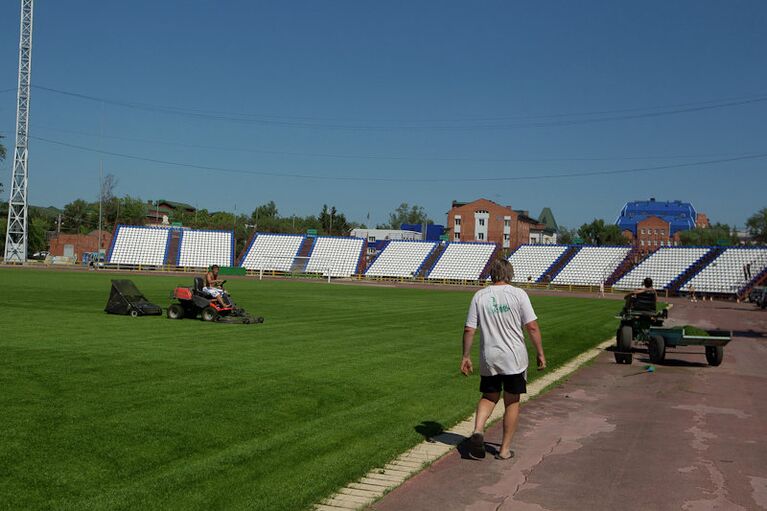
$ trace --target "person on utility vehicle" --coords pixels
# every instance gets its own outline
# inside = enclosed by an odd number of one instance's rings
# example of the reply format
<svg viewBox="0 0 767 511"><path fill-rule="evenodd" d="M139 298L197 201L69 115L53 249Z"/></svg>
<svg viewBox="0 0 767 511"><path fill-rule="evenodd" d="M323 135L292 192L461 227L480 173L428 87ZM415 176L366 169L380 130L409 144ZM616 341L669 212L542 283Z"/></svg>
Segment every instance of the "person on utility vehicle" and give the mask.
<svg viewBox="0 0 767 511"><path fill-rule="evenodd" d="M649 276L643 280L643 287L636 289L625 295L625 308L629 309L638 307L643 310L647 308L651 307L654 313L657 299L657 293L653 286L653 281Z"/></svg>
<svg viewBox="0 0 767 511"><path fill-rule="evenodd" d="M223 281L218 278L219 266L214 264L206 274L205 279L205 285L202 290L207 293L212 297L217 300L222 307L226 307L227 305L223 298L224 291L222 287Z"/></svg>

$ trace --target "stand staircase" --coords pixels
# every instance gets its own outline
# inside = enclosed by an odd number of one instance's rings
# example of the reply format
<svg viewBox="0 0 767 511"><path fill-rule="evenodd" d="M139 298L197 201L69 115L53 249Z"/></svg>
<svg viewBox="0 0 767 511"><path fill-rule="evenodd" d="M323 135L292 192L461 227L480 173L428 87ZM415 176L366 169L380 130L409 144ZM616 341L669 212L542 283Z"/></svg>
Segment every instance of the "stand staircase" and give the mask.
<svg viewBox="0 0 767 511"><path fill-rule="evenodd" d="M581 246L569 246L550 266L535 282L542 283L551 282L572 259L580 250Z"/></svg>
<svg viewBox="0 0 767 511"><path fill-rule="evenodd" d="M641 263L643 259L639 257L639 249L633 248L610 276L609 276L605 282L605 286L611 286L613 285L630 271Z"/></svg>
<svg viewBox="0 0 767 511"><path fill-rule="evenodd" d="M436 247L431 253L425 260L416 276L424 278L430 273L436 263L444 252L447 246L447 244L438 243Z"/></svg>
<svg viewBox="0 0 767 511"><path fill-rule="evenodd" d="M164 264L168 266L178 266L179 262L179 253L181 233L180 229L170 229L169 238L170 236L168 247Z"/></svg>
<svg viewBox="0 0 767 511"><path fill-rule="evenodd" d="M711 249L705 254L691 265L680 275L670 283L666 288L670 293L679 293L683 286L698 274L702 270L707 266L715 259L725 251L725 248L720 247L716 247Z"/></svg>
<svg viewBox="0 0 767 511"><path fill-rule="evenodd" d="M737 292L737 298L741 300L748 296L752 289L756 287L767 285L767 267L753 279Z"/></svg>
<svg viewBox="0 0 767 511"><path fill-rule="evenodd" d="M498 258L502 257L502 250L500 244L496 244L496 248L487 262L480 274L480 281L485 280L489 277L489 269L492 262Z"/></svg>
<svg viewBox="0 0 767 511"><path fill-rule="evenodd" d="M311 252L316 239L315 237L305 237L302 243L291 266L291 273L305 273L309 260L308 258Z"/></svg>

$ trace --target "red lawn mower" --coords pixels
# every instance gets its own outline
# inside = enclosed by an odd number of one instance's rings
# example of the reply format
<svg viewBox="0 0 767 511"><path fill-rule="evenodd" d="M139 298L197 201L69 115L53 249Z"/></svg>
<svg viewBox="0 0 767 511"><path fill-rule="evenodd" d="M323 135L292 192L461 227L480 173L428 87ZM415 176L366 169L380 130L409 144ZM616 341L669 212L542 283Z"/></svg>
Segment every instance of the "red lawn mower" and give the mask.
<svg viewBox="0 0 767 511"><path fill-rule="evenodd" d="M203 290L204 278L194 277L194 287L176 287L170 297L178 301L170 305L167 310L167 318L172 319L194 318L199 317L204 321L227 323L250 324L263 323L264 318L251 315L234 303L226 292L223 293L223 300L226 305L222 305L219 301Z"/></svg>

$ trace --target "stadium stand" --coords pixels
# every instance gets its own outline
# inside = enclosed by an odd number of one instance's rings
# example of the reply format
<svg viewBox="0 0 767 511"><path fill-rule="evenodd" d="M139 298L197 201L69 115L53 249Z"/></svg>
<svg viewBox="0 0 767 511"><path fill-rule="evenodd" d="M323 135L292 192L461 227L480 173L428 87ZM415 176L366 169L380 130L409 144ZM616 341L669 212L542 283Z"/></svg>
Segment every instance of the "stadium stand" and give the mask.
<svg viewBox="0 0 767 511"><path fill-rule="evenodd" d="M427 279L463 280L479 280L483 272L497 248L497 244L489 243L454 242L446 244L446 248L429 273Z"/></svg>
<svg viewBox="0 0 767 511"><path fill-rule="evenodd" d="M250 270L257 270L280 271L289 272L305 237L301 235L273 234L267 234L259 233L254 236L241 261L240 266Z"/></svg>
<svg viewBox="0 0 767 511"><path fill-rule="evenodd" d="M549 268L564 254L568 247L564 245L522 245L508 257L514 269L514 282L536 282L544 276Z"/></svg>
<svg viewBox="0 0 767 511"><path fill-rule="evenodd" d="M412 277L418 274L424 262L437 246L437 242L409 241L391 240L373 261L365 273L366 276L375 277Z"/></svg>
<svg viewBox="0 0 767 511"><path fill-rule="evenodd" d="M205 268L214 264L221 266L234 266L234 232L228 231L181 230L178 254L178 266L185 267Z"/></svg>
<svg viewBox="0 0 767 511"><path fill-rule="evenodd" d="M696 275L681 287L681 291L686 291L691 283L696 292L731 294L736 294L751 283L761 273L767 268L767 247L745 247L741 248L729 248L724 251Z"/></svg>
<svg viewBox="0 0 767 511"><path fill-rule="evenodd" d="M108 263L114 264L137 265L152 265L159 266L164 264L167 255L170 229L161 227L128 226L118 225L107 258Z"/></svg>
<svg viewBox="0 0 767 511"><path fill-rule="evenodd" d="M317 237L311 252L306 269L306 273L318 273L334 277L348 277L355 273L363 256L364 244L365 240L361 238L341 237Z"/></svg>
<svg viewBox="0 0 767 511"><path fill-rule="evenodd" d="M610 277L626 258L631 250L629 246L608 247L604 246L599 247L583 246L574 256L553 280L553 284L586 285L598 285Z"/></svg>
<svg viewBox="0 0 767 511"><path fill-rule="evenodd" d="M617 281L613 287L625 290L634 289L640 287L645 277L653 278L655 289L664 289L710 251L710 248L688 247L662 247Z"/></svg>

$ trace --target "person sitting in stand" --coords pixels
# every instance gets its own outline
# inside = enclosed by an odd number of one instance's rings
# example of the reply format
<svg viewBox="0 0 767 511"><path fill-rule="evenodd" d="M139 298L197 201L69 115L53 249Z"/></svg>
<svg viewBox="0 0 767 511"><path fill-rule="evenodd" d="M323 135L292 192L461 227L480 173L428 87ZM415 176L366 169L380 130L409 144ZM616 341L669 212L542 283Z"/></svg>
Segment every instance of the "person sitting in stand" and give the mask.
<svg viewBox="0 0 767 511"><path fill-rule="evenodd" d="M228 306L224 300L223 280L218 279L219 266L214 264L206 274L205 279L205 285L202 290L207 293L212 297L217 300L222 307Z"/></svg>

